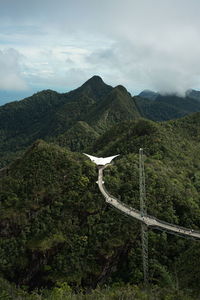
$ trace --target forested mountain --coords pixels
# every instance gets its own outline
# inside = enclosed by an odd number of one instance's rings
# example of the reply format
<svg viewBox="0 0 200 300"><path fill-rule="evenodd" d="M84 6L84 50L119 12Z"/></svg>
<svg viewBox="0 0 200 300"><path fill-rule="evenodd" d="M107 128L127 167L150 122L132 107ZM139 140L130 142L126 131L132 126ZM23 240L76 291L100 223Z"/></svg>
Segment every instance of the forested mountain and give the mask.
<svg viewBox="0 0 200 300"><path fill-rule="evenodd" d="M186 93L186 97L181 97L174 95L165 95L165 96L157 94L147 93L140 93L139 97L135 97L135 101L143 117L156 121L164 121L179 118L191 113L200 111L200 100L199 96L198 91L194 92Z"/></svg>
<svg viewBox="0 0 200 300"><path fill-rule="evenodd" d="M81 126L83 135L88 135L88 127L92 126L93 137L98 136L98 132L103 132L113 125L123 120L137 119L140 115L130 94L121 86L114 88L105 84L100 77L94 76L85 83L80 88L65 94L60 94L50 90L37 93L30 97L18 102L13 102L0 107L0 140L1 138L0 151L1 157L0 162L0 166L7 164L16 154L20 154L23 150L37 139L54 140L58 140L57 136L62 144L74 144L74 142L68 140L61 141L61 137L70 137L75 125L80 127L80 121L84 122L85 126ZM72 147L72 151L80 149ZM84 129L87 132L83 133Z"/></svg>
<svg viewBox="0 0 200 300"><path fill-rule="evenodd" d="M103 101L99 102L89 114L88 113L87 120L89 124L90 124L98 131L104 132L111 126L125 120L132 120L137 119L141 117L139 113L134 100L131 96L123 86L117 86L108 94Z"/></svg>
<svg viewBox="0 0 200 300"><path fill-rule="evenodd" d="M49 90L38 93L29 98L0 107L0 152L1 156L0 185L0 295L1 299L47 299L80 299L72 293L81 292L82 299L104 299L104 294L107 299L130 299L134 293L136 299L149 299L139 288L143 281L141 253L140 223L121 214L106 204L96 184L97 176L97 168L82 152L100 156L121 155L105 171L105 184L110 193L121 199L125 203L139 210L139 180L138 149L143 147L145 155L145 166L148 213L165 221L200 231L200 113L191 114L182 118L165 122L157 122L143 118L162 120L177 117L200 108L196 99L167 96L157 96L154 100L132 97L123 86L112 87L104 83L100 77L94 76L79 88L66 94L60 94ZM155 299L199 299L200 274L199 241L185 239L154 230L149 230L149 251L150 283ZM35 293L30 295L31 291L36 289ZM106 290L105 285L111 287Z"/></svg>
<svg viewBox="0 0 200 300"><path fill-rule="evenodd" d="M98 76L93 76L80 87L70 92L62 94L49 90L43 91L23 100L10 103L0 107L0 137L1 141L0 148L0 167L4 166L14 159L22 154L26 147L31 145L36 139L42 139L64 145L73 151L84 151L98 136L106 131L114 125L126 120L135 120L142 117L157 121L162 121L180 118L189 113L200 111L200 102L198 99L198 91L189 90L185 99L174 95L163 96L147 90L142 92L139 96L132 97L124 87L120 85L114 88L104 83L102 79Z"/></svg>
<svg viewBox="0 0 200 300"><path fill-rule="evenodd" d="M141 243L140 238L140 223L126 217L106 204L96 184L97 169L85 156L50 143L39 140L32 145L21 158L13 162L2 174L0 181L1 217L0 238L0 261L1 277L20 286L26 286L30 289L39 288L49 288L55 285L62 286L64 281L74 290L94 288L98 285L118 283L136 285L142 283ZM113 165L105 170L105 183L108 190L129 205L139 209L138 149L143 146L145 154L146 183L148 212L162 220L200 230L200 159L200 112L179 120L159 123L143 119L123 122L111 128L90 145L90 154L105 155L120 154ZM198 300L200 281L199 241L185 239L154 230L149 230L149 255L150 279L152 286L157 285L165 289L164 295L174 294L173 299L182 295L182 299L193 299L184 296L184 292ZM84 127L90 134L94 130L83 122L79 122L72 130L72 136ZM54 297L48 299L62 299ZM166 299L161 297L155 299Z"/></svg>
<svg viewBox="0 0 200 300"><path fill-rule="evenodd" d="M189 90L184 98L173 95L163 96L148 90L144 91L138 96L132 97L124 87L120 85L114 88L104 83L102 79L98 76L93 76L80 87L70 92L62 94L49 90L39 92L30 97L20 101L17 101L0 106L0 167L3 167L15 158L21 155L25 149L38 139L43 139L47 141L54 141L60 145L64 145L74 151L79 151L86 150L88 146L92 142L101 134L114 125L126 120L134 120L142 117L157 121L162 121L180 118L189 113L200 111L199 91ZM76 127L78 130L74 137L72 133L76 131Z"/></svg>

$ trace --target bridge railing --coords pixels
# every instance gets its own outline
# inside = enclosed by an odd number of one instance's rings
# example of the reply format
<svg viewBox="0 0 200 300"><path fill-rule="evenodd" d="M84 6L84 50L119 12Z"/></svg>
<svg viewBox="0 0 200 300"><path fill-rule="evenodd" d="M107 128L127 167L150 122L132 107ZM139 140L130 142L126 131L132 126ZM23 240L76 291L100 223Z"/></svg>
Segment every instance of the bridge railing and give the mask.
<svg viewBox="0 0 200 300"><path fill-rule="evenodd" d="M193 233L200 234L200 232L194 229L187 228L177 224L173 224L159 219L153 216L148 215L148 218L149 216L152 220L156 220L159 223L164 225L165 227L169 226L167 227L175 228L179 230L183 231L187 234ZM154 228L159 227L155 225L154 227L153 225ZM167 231L167 228L166 229Z"/></svg>
<svg viewBox="0 0 200 300"><path fill-rule="evenodd" d="M159 219L155 217L150 215L147 215L143 217L146 218L144 217L148 218L152 220L154 220L159 224L148 225L153 228L171 233L177 235L181 236L185 235L190 236L190 234L200 234L199 231L192 229L186 228L177 224L173 224ZM102 185L103 189L106 194L111 198L131 212L133 212L139 215L141 215L141 212L138 210L124 203L117 198L110 194L105 187L103 183ZM158 225L161 224L165 226L161 227ZM179 230L178 231L174 231L173 228L177 230ZM172 228L171 230L167 227L171 227ZM191 238L196 238L193 236L191 236ZM141 219L140 221L142 221ZM180 230L180 233L179 231Z"/></svg>
<svg viewBox="0 0 200 300"><path fill-rule="evenodd" d="M141 214L140 211L130 206L125 203L124 203L117 198L110 194L105 187L104 184L102 184L104 191L109 197L115 200L121 205L127 208L127 209L136 213Z"/></svg>

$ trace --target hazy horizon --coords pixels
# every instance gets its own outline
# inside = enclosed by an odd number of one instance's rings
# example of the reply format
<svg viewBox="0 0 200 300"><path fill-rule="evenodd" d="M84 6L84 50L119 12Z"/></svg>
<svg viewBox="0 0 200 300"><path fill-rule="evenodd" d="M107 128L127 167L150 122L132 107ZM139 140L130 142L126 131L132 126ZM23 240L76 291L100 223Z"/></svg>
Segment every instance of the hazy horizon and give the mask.
<svg viewBox="0 0 200 300"><path fill-rule="evenodd" d="M134 96L145 89L156 91L162 93L176 93L182 96L187 89L200 89L200 71L199 53L200 48L199 35L200 21L199 17L200 3L196 0L170 0L166 1L154 0L147 1L143 0L111 0L107 1L89 0L82 1L54 0L33 1L29 0L2 0L0 4L0 95L6 94L8 99L15 95L30 95L38 90L51 89L60 92L72 90L79 86L95 74L101 76L106 83L115 86L122 83Z"/></svg>

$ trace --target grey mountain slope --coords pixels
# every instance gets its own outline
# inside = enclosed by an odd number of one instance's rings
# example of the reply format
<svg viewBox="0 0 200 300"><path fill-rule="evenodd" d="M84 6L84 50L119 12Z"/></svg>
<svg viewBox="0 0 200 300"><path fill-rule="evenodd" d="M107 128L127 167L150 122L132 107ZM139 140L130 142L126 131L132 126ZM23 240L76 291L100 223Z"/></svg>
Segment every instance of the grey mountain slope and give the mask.
<svg viewBox="0 0 200 300"><path fill-rule="evenodd" d="M157 121L164 121L179 118L191 113L200 111L200 101L187 97L183 98L175 95L168 95L164 96L160 95L153 101L148 99L144 99L140 97L134 97L141 115L146 118Z"/></svg>
<svg viewBox="0 0 200 300"><path fill-rule="evenodd" d="M138 96L145 99L152 100L154 101L157 97L159 94L153 91L149 90L145 90L141 92Z"/></svg>

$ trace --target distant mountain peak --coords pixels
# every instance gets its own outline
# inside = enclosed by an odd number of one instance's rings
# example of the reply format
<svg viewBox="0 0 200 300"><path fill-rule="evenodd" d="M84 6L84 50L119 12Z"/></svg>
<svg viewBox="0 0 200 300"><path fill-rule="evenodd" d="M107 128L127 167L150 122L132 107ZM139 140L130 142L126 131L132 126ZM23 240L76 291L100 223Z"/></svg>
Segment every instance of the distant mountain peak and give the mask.
<svg viewBox="0 0 200 300"><path fill-rule="evenodd" d="M91 85L93 86L94 85L100 84L102 84L100 85L105 84L101 77L97 75L94 75L94 76L87 80L82 86Z"/></svg>
<svg viewBox="0 0 200 300"><path fill-rule="evenodd" d="M190 89L186 91L186 97L199 101L200 101L200 91L192 89Z"/></svg>
<svg viewBox="0 0 200 300"><path fill-rule="evenodd" d="M81 87L74 91L78 92L76 91L80 92L80 91L91 98L96 99L94 100L98 101L105 97L113 88L105 83L100 76L95 75L85 82Z"/></svg>
<svg viewBox="0 0 200 300"><path fill-rule="evenodd" d="M158 93L147 89L145 90L143 90L138 96L143 98L151 100L155 100L159 95Z"/></svg>
<svg viewBox="0 0 200 300"><path fill-rule="evenodd" d="M123 93L125 93L128 94L126 93L130 94L125 87L121 85L117 85L114 89L114 91L119 91Z"/></svg>

